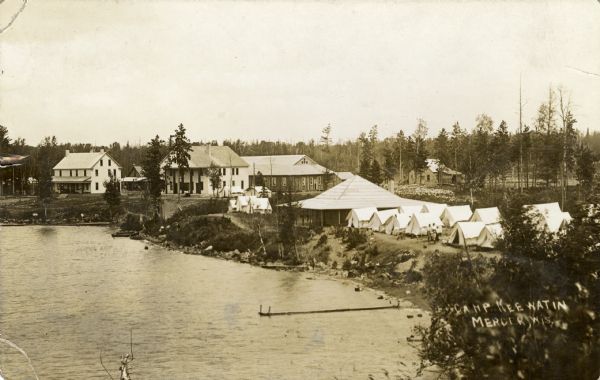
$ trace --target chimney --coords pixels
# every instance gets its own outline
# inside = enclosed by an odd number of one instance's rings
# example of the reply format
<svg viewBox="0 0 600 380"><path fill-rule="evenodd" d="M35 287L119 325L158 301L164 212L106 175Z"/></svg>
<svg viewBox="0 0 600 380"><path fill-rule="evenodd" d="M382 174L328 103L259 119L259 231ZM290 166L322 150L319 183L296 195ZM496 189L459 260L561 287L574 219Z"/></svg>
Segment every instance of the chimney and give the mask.
<svg viewBox="0 0 600 380"><path fill-rule="evenodd" d="M104 148L101 148L100 151L100 153L105 153L105 152Z"/></svg>
<svg viewBox="0 0 600 380"><path fill-rule="evenodd" d="M65 156L67 156L71 153L70 152L69 150L65 150Z"/></svg>

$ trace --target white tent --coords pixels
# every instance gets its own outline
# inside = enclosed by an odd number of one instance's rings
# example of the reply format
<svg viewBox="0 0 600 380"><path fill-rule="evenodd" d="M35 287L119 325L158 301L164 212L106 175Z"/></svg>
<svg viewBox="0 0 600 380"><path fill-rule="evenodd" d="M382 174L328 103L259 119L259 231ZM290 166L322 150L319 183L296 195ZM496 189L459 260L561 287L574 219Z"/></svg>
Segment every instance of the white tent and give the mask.
<svg viewBox="0 0 600 380"><path fill-rule="evenodd" d="M367 207L363 208L352 209L349 213L346 218L348 227L367 228L370 220L373 214L377 212L377 209L374 207Z"/></svg>
<svg viewBox="0 0 600 380"><path fill-rule="evenodd" d="M443 214L444 210L449 206L446 204L431 203L429 204L425 204L423 207L422 212L426 213L430 213L435 215L439 217Z"/></svg>
<svg viewBox="0 0 600 380"><path fill-rule="evenodd" d="M543 215L551 213L559 213L563 211L561 210L558 202L553 202L555 203L537 204L523 206L529 208L534 212L535 212L539 213Z"/></svg>
<svg viewBox="0 0 600 380"><path fill-rule="evenodd" d="M380 232L384 230L384 224L389 218L398 213L398 209L390 209L388 210L376 211L372 216L369 222L368 227L374 231L378 231Z"/></svg>
<svg viewBox="0 0 600 380"><path fill-rule="evenodd" d="M238 211L237 204L237 200L235 199L230 199L229 201L228 208L228 212L233 212Z"/></svg>
<svg viewBox="0 0 600 380"><path fill-rule="evenodd" d="M385 221L384 226L385 232L386 234L395 235L405 231L407 226L411 219L411 216L405 213L398 213L393 215Z"/></svg>
<svg viewBox="0 0 600 380"><path fill-rule="evenodd" d="M499 209L496 207L492 207L488 208L479 208L475 210L471 217L469 221L476 222L478 221L483 222L486 224L495 224L500 222L501 218Z"/></svg>
<svg viewBox="0 0 600 380"><path fill-rule="evenodd" d="M417 213L422 213L423 211L423 206L422 204L420 205L413 205L401 206L399 207L399 211L400 213L404 213L410 216Z"/></svg>
<svg viewBox="0 0 600 380"><path fill-rule="evenodd" d="M237 211L241 212L250 213L250 202L252 197L253 199L253 196L238 196L237 199Z"/></svg>
<svg viewBox="0 0 600 380"><path fill-rule="evenodd" d="M477 242L476 245L483 248L488 248L490 249L495 248L498 239L503 236L503 229L500 223L496 223L492 224L487 224L482 230L477 238Z"/></svg>
<svg viewBox="0 0 600 380"><path fill-rule="evenodd" d="M450 227L454 226L455 223L461 221L467 221L472 217L472 212L469 205L462 205L460 206L450 206L445 209L441 216L441 220L442 220L445 226Z"/></svg>
<svg viewBox="0 0 600 380"><path fill-rule="evenodd" d="M442 222L440 218L430 213L416 213L411 215L411 219L406 228L405 233L417 236L420 235L426 235L428 229L430 225L435 226L438 230L442 227Z"/></svg>
<svg viewBox="0 0 600 380"><path fill-rule="evenodd" d="M268 198L263 198L253 197L250 202L251 206L252 213L258 213L265 214L270 213L272 212L272 208L271 206Z"/></svg>
<svg viewBox="0 0 600 380"><path fill-rule="evenodd" d="M477 240L481 232L485 226L485 222L466 222L457 222L452 229L448 241L449 244L460 245L464 245L466 241L466 245L477 245Z"/></svg>
<svg viewBox="0 0 600 380"><path fill-rule="evenodd" d="M542 225L546 232L553 233L557 233L561 230L565 228L572 219L571 215L567 212L557 212L553 211L543 215L542 221Z"/></svg>

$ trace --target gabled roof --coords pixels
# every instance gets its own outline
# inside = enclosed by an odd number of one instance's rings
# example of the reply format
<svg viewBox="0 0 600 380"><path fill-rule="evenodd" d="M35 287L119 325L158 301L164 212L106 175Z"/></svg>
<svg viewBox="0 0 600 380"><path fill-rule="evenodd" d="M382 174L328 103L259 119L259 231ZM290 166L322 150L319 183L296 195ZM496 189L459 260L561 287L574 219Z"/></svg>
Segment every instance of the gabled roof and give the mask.
<svg viewBox="0 0 600 380"><path fill-rule="evenodd" d="M477 238L485 227L485 223L477 221L477 222L461 222L456 223L452 231L461 231L465 239Z"/></svg>
<svg viewBox="0 0 600 380"><path fill-rule="evenodd" d="M500 212L497 207L492 207L488 208L479 208L475 210L471 217L470 221L479 221L483 222L487 224L499 223L501 219Z"/></svg>
<svg viewBox="0 0 600 380"><path fill-rule="evenodd" d="M230 147L226 146L196 145L191 147L190 156L188 163L190 168L209 168L213 164L218 167L248 167L248 163L233 151ZM172 162L171 167L173 168L177 168L176 164Z"/></svg>
<svg viewBox="0 0 600 380"><path fill-rule="evenodd" d="M309 157L305 155L274 155L270 156L243 156L242 159L247 162L252 173L260 174L267 176L273 175L274 176L312 175L320 175L325 173L327 169L317 163ZM331 172L332 176L335 173Z"/></svg>
<svg viewBox="0 0 600 380"><path fill-rule="evenodd" d="M74 153L70 152L52 169L60 169L64 170L75 169L89 169L93 167L99 160L105 156L107 156L113 161L111 166L122 167L106 152L98 152L78 153Z"/></svg>
<svg viewBox="0 0 600 380"><path fill-rule="evenodd" d="M411 205L422 206L425 202L400 197L380 187L357 175L351 178L342 182L337 185L313 198L299 202L303 209L324 210L345 210L369 207L382 208L397 208L404 205L409 206Z"/></svg>
<svg viewBox="0 0 600 380"><path fill-rule="evenodd" d="M350 172L336 172L336 175L343 181L351 178L355 175Z"/></svg>

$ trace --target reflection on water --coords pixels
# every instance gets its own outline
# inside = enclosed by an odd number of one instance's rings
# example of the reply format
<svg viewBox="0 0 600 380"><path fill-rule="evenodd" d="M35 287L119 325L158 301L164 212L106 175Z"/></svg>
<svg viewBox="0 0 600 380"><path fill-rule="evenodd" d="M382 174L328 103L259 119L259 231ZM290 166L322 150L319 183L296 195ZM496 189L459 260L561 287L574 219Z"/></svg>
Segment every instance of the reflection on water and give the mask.
<svg viewBox="0 0 600 380"><path fill-rule="evenodd" d="M154 246L145 251L143 242L111 238L108 229L96 227L7 227L0 230L0 335L16 343L27 352L41 379L106 379L107 375L100 366L99 353L103 351L103 361L115 375L120 355L129 351L129 331L133 330L135 360L133 370L136 379L193 379L216 378L239 379L367 379L370 373L375 378L413 373L408 367L417 360L415 350L406 345L406 336L412 334L406 316L413 311L399 310L260 318L257 314L259 305L272 306L274 311L351 307L380 306L385 303L370 292L354 292L352 285L326 279L308 280L306 274L270 271L241 264L197 256L185 255ZM30 379L25 358L9 346L0 346L0 368L7 379Z"/></svg>

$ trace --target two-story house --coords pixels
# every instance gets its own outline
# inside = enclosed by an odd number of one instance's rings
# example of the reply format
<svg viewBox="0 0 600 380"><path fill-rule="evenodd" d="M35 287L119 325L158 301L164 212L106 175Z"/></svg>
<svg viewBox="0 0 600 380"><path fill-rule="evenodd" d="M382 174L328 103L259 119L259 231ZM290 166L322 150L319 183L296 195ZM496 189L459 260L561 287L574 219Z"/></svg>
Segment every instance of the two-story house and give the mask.
<svg viewBox="0 0 600 380"><path fill-rule="evenodd" d="M271 156L243 156L244 161L248 162L250 173L250 186L265 186L271 190L276 191L309 192L323 191L339 183L342 180L333 172L320 165L307 155L275 155Z"/></svg>
<svg viewBox="0 0 600 380"><path fill-rule="evenodd" d="M79 153L72 153L68 150L65 151L65 156L53 169L53 188L56 193L105 193L104 182L109 180L110 176L120 179L122 167L105 151L102 148L99 152Z"/></svg>
<svg viewBox="0 0 600 380"><path fill-rule="evenodd" d="M187 193L205 195L228 195L232 192L239 191L249 185L249 165L228 146L200 145L195 145L190 152L190 158L188 161L189 168L185 168L181 179L178 167L175 163L171 163L166 170L165 177L166 182L165 191L168 194ZM210 170L218 170L220 179L217 187L213 188L210 178ZM164 168L167 163L168 156L164 158L161 167Z"/></svg>

